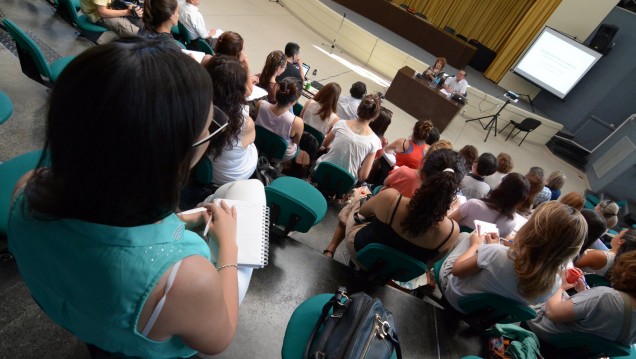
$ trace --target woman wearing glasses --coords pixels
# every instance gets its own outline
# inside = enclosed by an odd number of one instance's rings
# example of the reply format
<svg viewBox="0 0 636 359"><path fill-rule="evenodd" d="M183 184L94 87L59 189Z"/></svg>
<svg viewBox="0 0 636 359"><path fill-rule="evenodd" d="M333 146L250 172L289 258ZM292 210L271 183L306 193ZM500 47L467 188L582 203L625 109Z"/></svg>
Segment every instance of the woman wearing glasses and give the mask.
<svg viewBox="0 0 636 359"><path fill-rule="evenodd" d="M105 351L131 357L190 357L198 351L211 354L223 351L232 341L237 328L239 297L237 274L236 211L224 203L204 205L206 210L188 215L176 215L179 191L191 168L205 152L212 135L207 131L213 120L224 124L221 110L212 110L212 83L202 66L168 44L136 38L128 38L87 50L69 64L59 78L50 100L44 155L37 169L24 176L16 186L9 224L9 245L24 279L36 301L52 319L91 346L94 351ZM209 247L192 229L205 227L207 222L219 243L216 267L211 263ZM97 80L101 84L98 88L91 85Z"/></svg>

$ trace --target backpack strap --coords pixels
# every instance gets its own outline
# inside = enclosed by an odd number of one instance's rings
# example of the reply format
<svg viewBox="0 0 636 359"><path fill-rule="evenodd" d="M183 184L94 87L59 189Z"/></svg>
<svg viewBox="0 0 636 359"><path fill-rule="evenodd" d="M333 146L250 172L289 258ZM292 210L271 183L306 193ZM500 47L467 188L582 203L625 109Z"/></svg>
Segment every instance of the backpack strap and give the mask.
<svg viewBox="0 0 636 359"><path fill-rule="evenodd" d="M316 336L320 328L324 323L325 325L322 333L327 334L322 336L324 338L328 338L330 334L334 330L337 323L348 309L351 301L346 295L346 287L339 287L334 295L323 307L321 315L314 327L305 348L304 359L319 359L324 358L324 348L326 344L326 340L316 343L315 348L312 354L309 353ZM330 320L325 323L326 318L332 308L333 308L333 312L331 316L332 320ZM342 297L346 298L345 303L341 302Z"/></svg>
<svg viewBox="0 0 636 359"><path fill-rule="evenodd" d="M623 292L618 292L620 293L624 303L624 317L622 329L618 339L617 339L619 343L623 343L628 342L631 327L632 315L632 311L631 298L627 294Z"/></svg>

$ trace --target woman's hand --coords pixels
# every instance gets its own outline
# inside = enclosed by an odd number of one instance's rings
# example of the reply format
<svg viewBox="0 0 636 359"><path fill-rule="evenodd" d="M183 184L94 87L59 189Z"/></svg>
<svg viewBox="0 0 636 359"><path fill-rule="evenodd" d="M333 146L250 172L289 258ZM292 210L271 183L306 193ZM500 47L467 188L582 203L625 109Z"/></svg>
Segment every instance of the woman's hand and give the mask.
<svg viewBox="0 0 636 359"><path fill-rule="evenodd" d="M485 243L486 241L485 234L478 234L478 232L477 231L473 231L470 236L470 240L471 246L477 246Z"/></svg>
<svg viewBox="0 0 636 359"><path fill-rule="evenodd" d="M222 200L217 203L206 203L204 205L211 215L210 230L213 231L217 238L220 246L231 244L236 245L236 231L237 213L235 207L231 207L225 202Z"/></svg>
<svg viewBox="0 0 636 359"><path fill-rule="evenodd" d="M500 238L498 233L493 233L488 233L484 234L485 242L487 244L501 243L500 242Z"/></svg>

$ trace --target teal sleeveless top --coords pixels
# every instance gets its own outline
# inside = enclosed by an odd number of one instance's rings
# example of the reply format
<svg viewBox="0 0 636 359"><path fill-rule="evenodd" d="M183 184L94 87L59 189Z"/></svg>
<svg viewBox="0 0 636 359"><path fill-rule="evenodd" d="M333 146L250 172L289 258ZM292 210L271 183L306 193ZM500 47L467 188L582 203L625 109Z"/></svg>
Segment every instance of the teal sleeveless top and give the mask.
<svg viewBox="0 0 636 359"><path fill-rule="evenodd" d="M132 227L119 227L97 224L73 219L41 220L33 217L24 195L20 192L10 213L8 233L9 249L14 254L21 274L37 303L57 323L84 341L107 351L132 357L153 358L189 357L197 353L176 336L158 343L145 337L137 330L137 322L145 302L162 275L176 262L186 257L198 254L210 260L210 252L207 244L196 234L185 229L184 223L173 213L159 223Z"/></svg>

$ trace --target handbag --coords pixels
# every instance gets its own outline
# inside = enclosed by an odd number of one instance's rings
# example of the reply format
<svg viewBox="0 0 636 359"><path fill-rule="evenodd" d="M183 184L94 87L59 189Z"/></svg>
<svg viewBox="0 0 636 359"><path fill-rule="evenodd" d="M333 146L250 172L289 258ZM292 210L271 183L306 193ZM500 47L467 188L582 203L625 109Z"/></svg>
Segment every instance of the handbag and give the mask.
<svg viewBox="0 0 636 359"><path fill-rule="evenodd" d="M383 305L381 301L362 292L347 296L345 287L340 287L333 296L323 307L321 315L314 327L305 349L304 359L337 359L354 358L389 359L395 349L398 359L402 358L400 345L395 324L392 315Z"/></svg>

